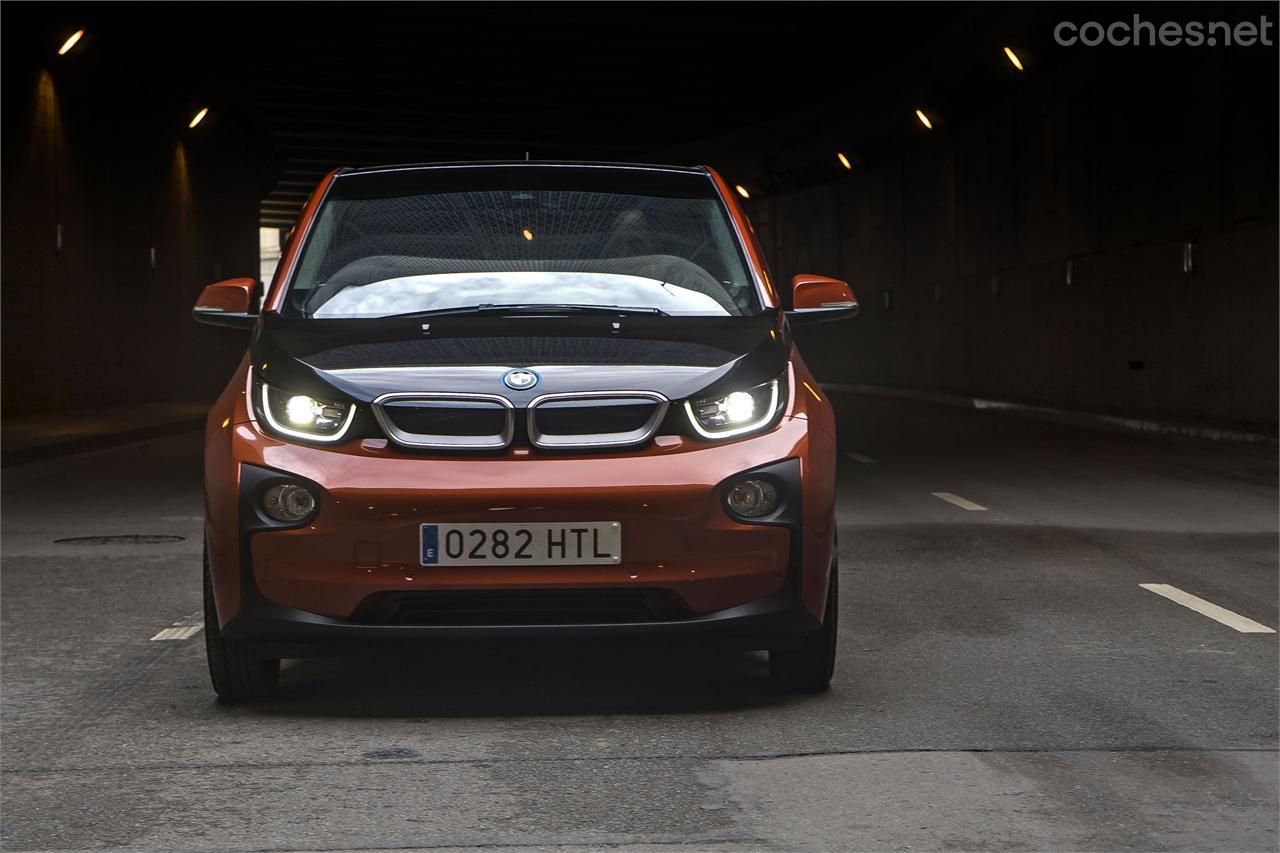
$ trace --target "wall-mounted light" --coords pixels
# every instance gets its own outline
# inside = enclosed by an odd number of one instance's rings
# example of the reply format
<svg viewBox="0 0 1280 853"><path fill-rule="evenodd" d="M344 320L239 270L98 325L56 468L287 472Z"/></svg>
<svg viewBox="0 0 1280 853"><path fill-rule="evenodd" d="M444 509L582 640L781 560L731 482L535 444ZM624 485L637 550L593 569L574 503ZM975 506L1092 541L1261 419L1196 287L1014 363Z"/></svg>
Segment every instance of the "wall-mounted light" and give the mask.
<svg viewBox="0 0 1280 853"><path fill-rule="evenodd" d="M1019 71L1023 71L1024 69L1023 65L1016 53L1011 48L1007 46L1003 48L1005 54L1014 67Z"/></svg>
<svg viewBox="0 0 1280 853"><path fill-rule="evenodd" d="M851 162L849 160L843 152L837 152L837 158L843 167L847 170L851 170L852 168Z"/></svg>
<svg viewBox="0 0 1280 853"><path fill-rule="evenodd" d="M80 41L84 34L84 30L77 30L62 45L57 52L59 56L66 55Z"/></svg>
<svg viewBox="0 0 1280 853"><path fill-rule="evenodd" d="M190 121L188 127L190 128L194 128L202 122L210 110L206 107L200 109Z"/></svg>
<svg viewBox="0 0 1280 853"><path fill-rule="evenodd" d="M742 185L739 184L734 186L736 191L743 199L749 199L750 195L747 189Z"/></svg>
<svg viewBox="0 0 1280 853"><path fill-rule="evenodd" d="M928 129L933 129L932 121L922 109L915 109L915 115L923 126Z"/></svg>
<svg viewBox="0 0 1280 853"><path fill-rule="evenodd" d="M527 241L531 241L534 239L534 235L532 231L528 228L524 228L521 232L523 236Z"/></svg>

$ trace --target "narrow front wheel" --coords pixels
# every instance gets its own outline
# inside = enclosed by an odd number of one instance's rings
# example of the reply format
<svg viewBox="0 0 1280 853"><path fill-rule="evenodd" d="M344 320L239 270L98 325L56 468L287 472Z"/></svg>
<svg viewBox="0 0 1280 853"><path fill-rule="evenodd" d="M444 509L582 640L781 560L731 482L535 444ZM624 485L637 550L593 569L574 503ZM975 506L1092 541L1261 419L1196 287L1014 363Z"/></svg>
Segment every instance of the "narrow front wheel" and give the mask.
<svg viewBox="0 0 1280 853"><path fill-rule="evenodd" d="M777 649L769 651L770 675L776 682L787 689L801 693L814 693L827 690L833 677L837 646L838 606L838 563L833 554L824 619L820 629L806 638L799 649Z"/></svg>
<svg viewBox="0 0 1280 853"><path fill-rule="evenodd" d="M281 660L264 656L255 644L223 638L213 594L207 542L205 546L203 578L204 614L204 628L208 666L213 687L221 703L231 703L263 698L272 694L277 687Z"/></svg>

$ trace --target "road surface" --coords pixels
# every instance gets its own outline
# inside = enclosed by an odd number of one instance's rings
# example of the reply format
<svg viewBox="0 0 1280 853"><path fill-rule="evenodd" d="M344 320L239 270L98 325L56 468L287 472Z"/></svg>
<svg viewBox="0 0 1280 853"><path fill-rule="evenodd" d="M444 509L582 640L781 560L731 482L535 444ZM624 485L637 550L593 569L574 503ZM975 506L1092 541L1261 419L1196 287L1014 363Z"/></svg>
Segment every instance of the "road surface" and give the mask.
<svg viewBox="0 0 1280 853"><path fill-rule="evenodd" d="M251 707L220 707L209 690L200 631L200 438L190 435L6 470L3 479L2 837L4 850L93 849L296 851L451 849L522 850L810 850L881 849L1266 850L1277 849L1277 634L1277 477L1275 448L1218 445L1095 432L916 403L836 394L840 420L841 653L834 687L825 695L795 698L771 690L763 656L710 650L551 644L485 645L285 663L279 698ZM58 539L134 534L184 537L159 544L75 544Z"/></svg>

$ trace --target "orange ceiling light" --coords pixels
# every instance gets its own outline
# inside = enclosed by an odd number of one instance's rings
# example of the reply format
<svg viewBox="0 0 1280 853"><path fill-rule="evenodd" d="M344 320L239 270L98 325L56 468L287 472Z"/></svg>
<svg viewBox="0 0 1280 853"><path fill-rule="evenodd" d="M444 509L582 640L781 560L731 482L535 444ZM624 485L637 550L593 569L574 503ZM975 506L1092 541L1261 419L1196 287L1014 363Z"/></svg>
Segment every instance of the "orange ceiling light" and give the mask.
<svg viewBox="0 0 1280 853"><path fill-rule="evenodd" d="M65 55L74 48L84 35L84 30L77 30L64 42L57 52L59 56Z"/></svg>

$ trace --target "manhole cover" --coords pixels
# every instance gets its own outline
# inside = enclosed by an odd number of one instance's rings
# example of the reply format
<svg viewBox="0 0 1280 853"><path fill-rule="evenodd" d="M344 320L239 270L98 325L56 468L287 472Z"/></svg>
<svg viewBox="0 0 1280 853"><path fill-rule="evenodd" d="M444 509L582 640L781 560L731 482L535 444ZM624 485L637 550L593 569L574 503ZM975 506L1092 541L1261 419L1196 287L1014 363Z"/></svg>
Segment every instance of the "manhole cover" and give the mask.
<svg viewBox="0 0 1280 853"><path fill-rule="evenodd" d="M163 544L184 541L186 537L173 535L143 535L131 534L126 535L92 536L64 538L54 540L55 544L91 545L103 545L126 544L132 545L143 544Z"/></svg>

